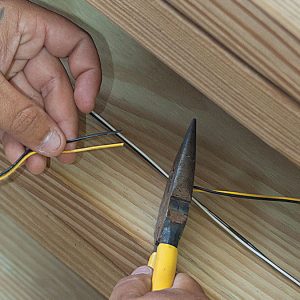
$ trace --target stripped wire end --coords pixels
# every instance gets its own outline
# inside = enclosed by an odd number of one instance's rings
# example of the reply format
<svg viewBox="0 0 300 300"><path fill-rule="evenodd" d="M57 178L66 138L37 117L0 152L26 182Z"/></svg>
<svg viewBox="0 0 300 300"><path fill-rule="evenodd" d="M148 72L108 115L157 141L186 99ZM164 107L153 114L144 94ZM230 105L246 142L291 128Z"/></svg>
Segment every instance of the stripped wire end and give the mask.
<svg viewBox="0 0 300 300"><path fill-rule="evenodd" d="M24 151L24 152L17 160L16 162L15 162L5 170L4 171L0 173L0 181L7 179L10 176L19 168L21 167L24 162L32 156L37 154L37 152L35 152L29 149L28 149ZM83 148L79 148L71 150L65 150L62 152L63 154L78 153L98 150L114 148L119 147L123 147L125 143L115 143L113 144L100 145L85 147ZM71 143L79 141L93 138L97 137L110 135L114 135L120 132L119 130L117 131L98 132L79 137L69 140L67 140L67 143Z"/></svg>

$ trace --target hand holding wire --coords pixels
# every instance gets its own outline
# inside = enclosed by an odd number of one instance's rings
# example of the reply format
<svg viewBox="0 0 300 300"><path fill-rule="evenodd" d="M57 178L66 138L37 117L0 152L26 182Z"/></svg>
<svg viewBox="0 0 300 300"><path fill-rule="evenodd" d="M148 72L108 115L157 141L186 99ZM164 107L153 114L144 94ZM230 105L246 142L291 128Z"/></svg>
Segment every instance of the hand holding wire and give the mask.
<svg viewBox="0 0 300 300"><path fill-rule="evenodd" d="M29 149L27 149L18 159L18 160L5 170L4 171L0 173L0 181L6 179L10 176L29 158L34 155L39 154ZM116 143L112 144L100 145L85 147L83 148L79 148L71 150L65 150L61 153L67 154L74 153L78 153L98 150L105 149L120 147L124 146L124 143ZM93 138L101 136L114 135L121 131L110 131L106 132L99 132L78 137L73 139L67 140L67 143L71 143L79 141Z"/></svg>

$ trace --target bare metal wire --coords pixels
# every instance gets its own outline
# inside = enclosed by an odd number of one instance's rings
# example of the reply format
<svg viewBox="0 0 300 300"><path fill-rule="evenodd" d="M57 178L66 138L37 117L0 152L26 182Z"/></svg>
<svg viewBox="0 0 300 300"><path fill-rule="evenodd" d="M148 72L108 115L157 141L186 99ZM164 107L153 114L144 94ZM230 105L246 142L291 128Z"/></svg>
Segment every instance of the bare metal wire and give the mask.
<svg viewBox="0 0 300 300"><path fill-rule="evenodd" d="M300 281L294 276L275 263L262 252L258 248L232 227L209 209L197 199L194 196L192 199L195 205L198 207L216 223L220 227L232 237L251 252L270 266L292 282L300 288ZM152 159L138 147L121 133L120 132L115 134L133 150L137 153L156 170L162 175L167 178L169 177L168 173L164 170ZM91 115L94 118L108 129L113 131L117 131L111 124L96 112L92 112Z"/></svg>

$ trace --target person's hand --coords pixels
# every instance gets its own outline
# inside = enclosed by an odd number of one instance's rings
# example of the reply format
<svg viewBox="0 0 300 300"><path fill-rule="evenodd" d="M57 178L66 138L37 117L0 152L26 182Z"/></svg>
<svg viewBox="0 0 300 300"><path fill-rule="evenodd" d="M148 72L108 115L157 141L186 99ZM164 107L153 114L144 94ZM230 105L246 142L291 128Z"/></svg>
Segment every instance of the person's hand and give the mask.
<svg viewBox="0 0 300 300"><path fill-rule="evenodd" d="M96 48L88 34L66 19L29 2L25 0L1 0L0 5L0 136L7 159L13 163L23 152L25 146L43 155L37 155L30 158L27 162L28 169L33 173L37 174L43 171L46 165L46 160L44 156L57 156L64 150L66 139L76 137L78 133L78 114L77 109L85 113L90 112L94 106L96 96L99 90L101 78L100 63ZM66 72L59 58L67 58L72 75L76 81L74 92ZM70 164L74 159L73 155L61 155L60 160Z"/></svg>
<svg viewBox="0 0 300 300"><path fill-rule="evenodd" d="M186 274L180 273L176 275L173 286L172 288L159 291L151 292L151 288L152 268L145 266L143 266L136 269L131 275L120 280L114 288L109 300L208 300L207 296L204 293L200 286L196 281Z"/></svg>

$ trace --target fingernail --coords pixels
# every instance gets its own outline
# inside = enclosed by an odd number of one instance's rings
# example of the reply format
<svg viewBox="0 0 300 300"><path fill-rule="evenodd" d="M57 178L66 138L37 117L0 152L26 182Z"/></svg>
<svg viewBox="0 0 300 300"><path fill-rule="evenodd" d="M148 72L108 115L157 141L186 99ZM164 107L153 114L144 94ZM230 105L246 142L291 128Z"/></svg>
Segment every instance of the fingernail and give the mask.
<svg viewBox="0 0 300 300"><path fill-rule="evenodd" d="M140 275L142 274L147 275L151 275L152 273L152 268L151 268L147 266L143 266L139 267L132 272L132 275Z"/></svg>
<svg viewBox="0 0 300 300"><path fill-rule="evenodd" d="M49 133L45 138L43 142L36 148L37 152L38 152L45 155L49 155L54 154L52 153L56 151L61 147L62 141L61 137L55 128L49 132Z"/></svg>

